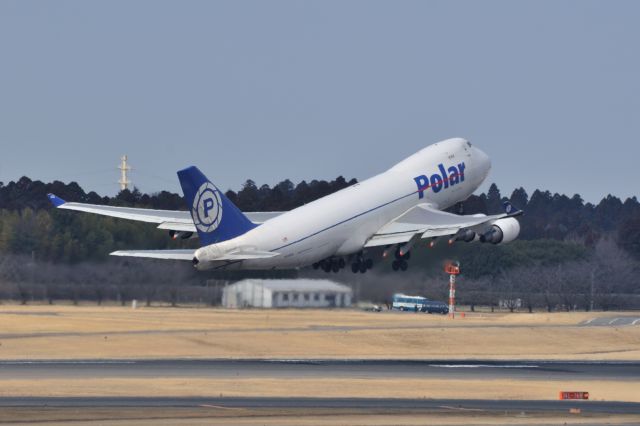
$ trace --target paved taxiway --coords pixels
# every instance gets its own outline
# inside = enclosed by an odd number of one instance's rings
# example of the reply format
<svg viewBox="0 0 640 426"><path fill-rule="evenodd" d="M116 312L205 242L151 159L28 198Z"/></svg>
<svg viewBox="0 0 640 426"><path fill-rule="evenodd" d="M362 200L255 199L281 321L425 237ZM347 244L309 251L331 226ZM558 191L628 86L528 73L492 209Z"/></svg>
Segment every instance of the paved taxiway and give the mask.
<svg viewBox="0 0 640 426"><path fill-rule="evenodd" d="M106 407L136 407L141 408L166 407L179 407L246 408L293 408L348 409L369 409L378 411L412 409L448 412L473 411L500 412L551 412L564 413L570 408L578 407L585 413L628 414L640 414L640 403L597 401L512 400L471 400L449 399L406 399L384 398L299 398L295 397L279 398L267 397L257 398L253 397L243 398L234 397L222 398L189 397L179 398L156 397L152 398L137 397L1 397L0 407L48 407L71 408Z"/></svg>
<svg viewBox="0 0 640 426"><path fill-rule="evenodd" d="M618 316L614 317L602 317L589 319L580 323L581 326L610 326L615 327L640 325L640 317L636 316Z"/></svg>
<svg viewBox="0 0 640 426"><path fill-rule="evenodd" d="M599 380L640 381L640 362L562 362L530 361L486 361L372 360L207 360L177 359L173 360L105 360L70 361L0 361L0 379L111 378L266 378L398 378L504 379L581 380Z"/></svg>

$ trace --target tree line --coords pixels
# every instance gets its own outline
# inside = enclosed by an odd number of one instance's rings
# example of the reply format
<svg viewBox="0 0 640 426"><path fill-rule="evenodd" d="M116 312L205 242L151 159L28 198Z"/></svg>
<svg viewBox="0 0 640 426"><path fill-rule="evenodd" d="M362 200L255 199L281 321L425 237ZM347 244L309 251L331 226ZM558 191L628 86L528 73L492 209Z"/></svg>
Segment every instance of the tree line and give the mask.
<svg viewBox="0 0 640 426"><path fill-rule="evenodd" d="M379 263L369 275L338 274L333 278L359 289L359 297L383 301L397 290L425 292L425 282L440 282L442 258L455 258L462 262L467 291L462 293L472 302L511 308L535 307L547 309L584 308L610 309L635 304L640 307L637 297L640 289L636 278L640 256L640 202L634 197L623 200L609 194L596 204L585 202L579 195L567 196L537 189L530 195L520 187L506 197L494 183L486 193L475 195L449 210L455 213L499 213L502 209L502 201L509 200L523 211L520 240L508 245L457 244L452 247L437 246L434 250L416 248L406 275L391 274L387 264ZM51 191L67 201L173 210L187 210L182 196L168 191L145 195L136 189L122 191L113 197L101 196L94 192L85 192L77 183L43 182L24 178L0 185L0 298L29 299L68 298L125 300L132 297L150 300L157 298L175 303L179 291L199 300L210 296L194 296L212 275L195 273L190 266L181 263L125 260L109 258L108 253L121 249L147 248L152 249L195 247L198 240L172 240L166 232L155 229L154 225L53 209L45 195ZM316 180L295 184L287 179L271 187L247 180L238 191L228 190L226 196L243 211L286 211L357 183L340 176L332 181ZM325 277L316 271L303 270L293 275ZM438 285L433 297L445 297L446 286ZM225 281L239 278L232 274L222 275Z"/></svg>
<svg viewBox="0 0 640 426"><path fill-rule="evenodd" d="M75 181L67 184L57 181L46 183L24 177L6 184L0 183L0 253L31 254L34 250L39 259L72 262L104 259L107 251L129 247L167 248L182 244L172 242L167 236L148 225L100 217L93 215L64 212L53 209L46 196L49 191L68 201L110 205L175 210L187 210L182 195L165 191L152 194L143 194L137 189L122 191L113 197L101 196L94 192L85 192ZM577 241L591 247L602 237L611 237L625 250L634 256L640 256L640 204L635 196L623 200L609 194L596 204L585 202L578 193L570 197L548 191L535 190L530 197L523 188L517 188L508 196L502 195L496 184L492 184L487 192L469 197L465 202L451 208L452 212L469 214L478 213L491 214L502 212L502 201L509 200L517 207L526 211L521 218L521 240L551 239L561 241ZM287 179L271 187L265 184L258 186L253 180L247 180L239 191L227 190L226 196L243 211L287 211L354 184L356 179L347 180L340 176L331 181L317 180L295 184Z"/></svg>

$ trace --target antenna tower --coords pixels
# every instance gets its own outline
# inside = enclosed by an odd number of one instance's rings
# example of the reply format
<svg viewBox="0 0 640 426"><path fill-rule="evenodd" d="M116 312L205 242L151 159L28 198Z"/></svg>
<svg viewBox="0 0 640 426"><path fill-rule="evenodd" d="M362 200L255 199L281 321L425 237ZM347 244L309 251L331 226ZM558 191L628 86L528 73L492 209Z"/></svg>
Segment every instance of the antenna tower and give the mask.
<svg viewBox="0 0 640 426"><path fill-rule="evenodd" d="M126 155L121 156L121 162L118 168L121 173L121 177L118 182L121 190L129 189L129 185L132 183L128 180L128 172L132 169L128 164Z"/></svg>

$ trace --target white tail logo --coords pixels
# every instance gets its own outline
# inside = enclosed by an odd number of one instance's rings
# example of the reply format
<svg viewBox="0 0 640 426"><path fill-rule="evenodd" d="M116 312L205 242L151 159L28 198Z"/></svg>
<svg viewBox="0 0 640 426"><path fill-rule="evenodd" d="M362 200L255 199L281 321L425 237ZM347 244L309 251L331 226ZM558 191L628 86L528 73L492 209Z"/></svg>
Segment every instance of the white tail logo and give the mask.
<svg viewBox="0 0 640 426"><path fill-rule="evenodd" d="M194 199L191 214L195 225L199 231L207 233L215 230L220 224L223 212L221 199L218 191L211 183L207 182L201 185Z"/></svg>

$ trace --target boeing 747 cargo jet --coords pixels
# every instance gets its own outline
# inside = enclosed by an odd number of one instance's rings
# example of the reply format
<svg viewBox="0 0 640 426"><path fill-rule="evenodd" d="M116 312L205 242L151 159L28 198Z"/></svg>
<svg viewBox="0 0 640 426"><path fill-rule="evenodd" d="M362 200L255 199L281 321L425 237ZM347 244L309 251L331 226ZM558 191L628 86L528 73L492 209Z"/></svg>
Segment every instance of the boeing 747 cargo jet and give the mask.
<svg viewBox="0 0 640 426"><path fill-rule="evenodd" d="M373 260L367 249L383 245L382 257L393 256L392 269L406 271L412 247L422 240L434 244L436 238L446 238L450 245L456 241L475 241L497 244L507 243L517 238L521 227L515 217L522 212L505 203L505 213L496 215L457 215L441 211L471 196L486 178L491 166L489 157L465 139L453 138L428 146L378 175L290 211L243 213L212 183L194 165L177 172L189 211L175 211L106 206L67 202L52 194L47 195L55 207L159 224L158 229L168 230L173 238L190 238L197 234L201 248L174 250L135 250L115 251L112 255L191 261L198 270L219 269L251 269L256 270L301 268L310 265L334 273L349 264L353 272L365 272L373 266Z"/></svg>

